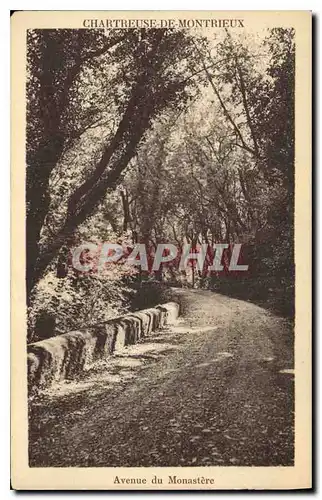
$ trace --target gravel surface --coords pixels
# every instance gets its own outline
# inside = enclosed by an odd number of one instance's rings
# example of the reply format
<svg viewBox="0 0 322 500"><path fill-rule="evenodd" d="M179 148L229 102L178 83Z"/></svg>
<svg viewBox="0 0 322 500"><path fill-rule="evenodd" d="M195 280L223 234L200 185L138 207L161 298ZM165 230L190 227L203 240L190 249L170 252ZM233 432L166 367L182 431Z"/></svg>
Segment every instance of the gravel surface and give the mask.
<svg viewBox="0 0 322 500"><path fill-rule="evenodd" d="M294 383L293 360L293 329L288 321L274 316L254 304L233 299L209 292L196 290L176 290L182 305L182 315L176 326L154 333L139 344L126 348L122 353L96 365L79 380L60 384L30 400L29 453L31 466L69 467L118 466L262 466L293 465L294 445Z"/></svg>

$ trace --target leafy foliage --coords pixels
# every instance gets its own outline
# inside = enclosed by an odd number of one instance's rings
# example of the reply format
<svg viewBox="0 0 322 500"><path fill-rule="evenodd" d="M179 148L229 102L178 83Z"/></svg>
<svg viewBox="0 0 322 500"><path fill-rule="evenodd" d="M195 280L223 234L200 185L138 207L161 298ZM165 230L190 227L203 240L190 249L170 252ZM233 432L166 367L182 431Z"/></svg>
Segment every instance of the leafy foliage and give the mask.
<svg viewBox="0 0 322 500"><path fill-rule="evenodd" d="M193 270L183 271L164 266L155 278L163 282L205 287L244 297L275 305L284 301L283 314L292 314L294 282L293 241L294 181L294 90L295 52L293 31L279 28L267 32L266 37L237 35L228 32L213 39L192 35L180 30L50 30L28 31L27 183L28 285L30 339L37 338L47 328L53 334L116 315L130 307L141 282L150 278L139 272L118 267L106 276L80 276L68 268L69 249L83 241L124 243L129 246L142 241L155 249L159 242L210 244L218 242L244 243L243 259L251 266L248 276L204 275Z"/></svg>

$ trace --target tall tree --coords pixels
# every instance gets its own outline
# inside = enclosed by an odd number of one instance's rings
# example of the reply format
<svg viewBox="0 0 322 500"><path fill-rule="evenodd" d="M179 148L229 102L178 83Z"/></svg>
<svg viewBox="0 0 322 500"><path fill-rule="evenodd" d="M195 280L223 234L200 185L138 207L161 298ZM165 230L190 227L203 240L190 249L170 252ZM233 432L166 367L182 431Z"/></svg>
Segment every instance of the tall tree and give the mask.
<svg viewBox="0 0 322 500"><path fill-rule="evenodd" d="M112 137L108 136L100 158L95 167L83 182L71 193L68 203L65 220L55 235L40 248L39 243L40 230L48 207L47 189L49 176L64 150L66 139L63 132L73 122L67 112L77 99L73 100L72 85L85 58L98 55L87 51L85 56L79 56L79 49L83 45L78 41L69 42L70 34L58 31L49 35L49 42L44 34L46 42L41 45L35 43L36 62L30 63L31 80L34 84L29 86L30 101L29 112L32 116L32 101L36 95L39 102L40 118L34 123L30 118L31 128L28 137L28 144L34 144L37 131L42 130L42 123L47 123L43 140L39 139L36 149L37 161L28 160L30 174L27 183L28 215L28 258L27 287L29 293L42 276L48 266L62 246L68 244L78 226L91 216L106 194L107 189L115 187L121 175L134 155L140 142L151 125L152 121L165 107L170 105L180 107L188 96L185 63L192 50L190 39L182 31L164 30L129 30L123 38L114 52L113 58L105 60L105 64L114 62L118 68L114 91L120 114L119 123ZM102 53L120 42L120 37L110 39L97 51ZM35 83L35 75L40 67L41 69ZM57 78L55 64L59 67ZM46 77L47 81L38 81ZM77 58L73 51L77 50Z"/></svg>
<svg viewBox="0 0 322 500"><path fill-rule="evenodd" d="M76 111L73 105L76 100L76 87L79 76L86 63L92 62L94 57L98 57L105 53L118 43L123 35L116 34L107 39L102 33L92 30L67 30L29 30L27 37L27 68L28 72L27 89L27 152L26 161L27 165L26 186L27 218L27 287L28 295L37 279L35 268L40 252L39 246L40 234L48 209L50 201L48 186L51 174L60 159L71 139L75 139L79 133L78 128L86 127L90 123L77 123L75 117Z"/></svg>

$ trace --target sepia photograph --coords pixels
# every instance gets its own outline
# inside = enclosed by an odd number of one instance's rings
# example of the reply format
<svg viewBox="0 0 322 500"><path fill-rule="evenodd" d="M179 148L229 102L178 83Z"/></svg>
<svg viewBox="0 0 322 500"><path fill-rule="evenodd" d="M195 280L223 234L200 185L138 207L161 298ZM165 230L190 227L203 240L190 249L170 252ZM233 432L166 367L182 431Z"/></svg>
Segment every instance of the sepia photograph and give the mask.
<svg viewBox="0 0 322 500"><path fill-rule="evenodd" d="M298 383L309 413L310 386L307 372L299 376L294 362L299 315L305 321L301 333L303 355L310 355L309 295L299 303L298 287L309 285L310 271L301 258L309 235L309 198L305 201L310 175L310 146L298 141L297 64L302 64L303 99L308 115L302 115L302 126L308 125L310 103L309 53L303 58L310 35L310 13L304 12L265 21L265 13L228 12L83 12L72 25L58 12L60 23L50 22L50 13L34 13L21 32L25 48L19 55L20 69L24 69L24 86L14 77L22 99L21 166L19 177L19 237L26 254L19 265L18 316L24 328L17 337L24 367L21 373L23 416L26 422L26 469L55 473L64 468L94 469L110 468L109 489L229 488L228 477L247 469L291 471L297 466L296 455L302 442L307 469L311 469L308 439L296 440L299 407L295 403ZM216 480L216 471L228 470L224 485ZM302 487L310 484L310 474L303 471ZM26 12L17 14L15 31ZM299 272L306 273L308 282L299 281ZM296 239L302 239L303 245L297 252ZM36 21L41 14L50 25ZM132 468L142 468L142 474L131 473ZM305 197L301 205L297 186Z"/></svg>

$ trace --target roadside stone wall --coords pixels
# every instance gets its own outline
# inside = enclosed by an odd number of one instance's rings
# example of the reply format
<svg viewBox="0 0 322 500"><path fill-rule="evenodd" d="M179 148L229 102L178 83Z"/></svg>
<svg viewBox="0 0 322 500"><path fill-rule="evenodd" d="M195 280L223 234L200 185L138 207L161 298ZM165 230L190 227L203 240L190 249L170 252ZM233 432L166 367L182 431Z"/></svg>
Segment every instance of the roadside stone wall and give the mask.
<svg viewBox="0 0 322 500"><path fill-rule="evenodd" d="M29 391L50 386L52 383L75 378L83 371L90 367L94 362L117 353L129 345L137 343L143 337L149 336L154 331L175 322L179 315L179 305L174 301L151 308L125 315L95 326L78 331L74 331L44 340L29 344L27 348L28 377Z"/></svg>

